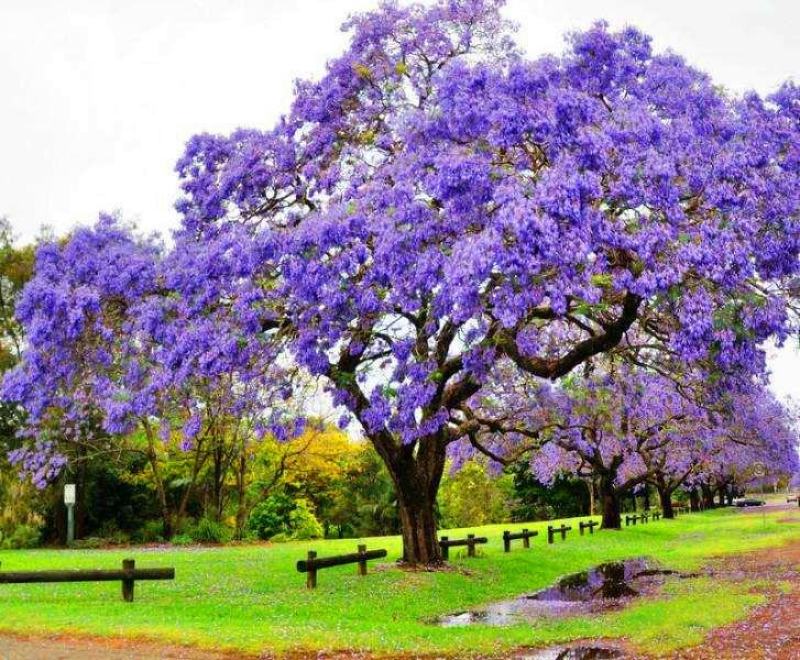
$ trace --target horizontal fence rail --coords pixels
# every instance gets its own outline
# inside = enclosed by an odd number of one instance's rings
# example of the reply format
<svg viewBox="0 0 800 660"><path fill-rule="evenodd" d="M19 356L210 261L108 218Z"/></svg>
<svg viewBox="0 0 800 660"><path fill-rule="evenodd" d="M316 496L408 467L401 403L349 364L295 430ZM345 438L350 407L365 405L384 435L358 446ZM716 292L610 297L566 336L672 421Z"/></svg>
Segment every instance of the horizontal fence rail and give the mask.
<svg viewBox="0 0 800 660"><path fill-rule="evenodd" d="M0 584L30 584L55 583L109 582L118 581L122 583L122 598L127 602L132 602L134 598L134 587L136 581L145 580L175 580L175 568L157 568L135 569L135 560L123 560L122 570L80 569L33 571L12 571L0 572Z"/></svg>
<svg viewBox="0 0 800 660"><path fill-rule="evenodd" d="M446 536L443 536L439 542L440 547L442 551L442 558L446 560L449 559L449 548L451 547L468 546L468 557L475 557L475 546L478 544L484 544L488 543L488 539L485 537L477 537L473 534L469 534L466 538L460 539L450 539Z"/></svg>
<svg viewBox="0 0 800 660"><path fill-rule="evenodd" d="M152 569L136 569L132 571L120 570L69 570L4 572L0 572L0 584L66 583L89 582L111 582L131 579L136 580L175 580L175 571L171 568L154 568Z"/></svg>
<svg viewBox="0 0 800 660"><path fill-rule="evenodd" d="M512 540L522 540L524 548L530 548L530 538L538 535L538 531L530 531L526 528L521 531L522 532L513 533L507 530L503 532L503 536L504 552L510 552Z"/></svg>
<svg viewBox="0 0 800 660"><path fill-rule="evenodd" d="M359 545L356 553L318 558L316 551L308 551L307 559L298 561L296 567L298 572L307 573L306 587L310 589L317 588L317 571L321 569L350 564L358 564L358 574L364 577L367 573L367 561L386 557L388 551L384 549L367 550L365 545Z"/></svg>
<svg viewBox="0 0 800 660"><path fill-rule="evenodd" d="M563 524L559 527L555 527L551 525L548 526L548 544L552 544L554 540L554 535L557 533L561 535L562 541L566 539L566 533L572 529L572 527Z"/></svg>

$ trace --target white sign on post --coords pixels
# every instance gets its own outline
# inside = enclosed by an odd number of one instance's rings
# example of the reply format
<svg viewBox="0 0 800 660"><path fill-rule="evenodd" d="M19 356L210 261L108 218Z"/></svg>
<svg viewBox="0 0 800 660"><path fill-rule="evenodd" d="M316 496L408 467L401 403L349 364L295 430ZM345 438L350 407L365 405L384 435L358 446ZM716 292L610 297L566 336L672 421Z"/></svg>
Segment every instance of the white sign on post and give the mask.
<svg viewBox="0 0 800 660"><path fill-rule="evenodd" d="M64 501L65 505L70 506L76 504L76 484L66 484L64 488Z"/></svg>

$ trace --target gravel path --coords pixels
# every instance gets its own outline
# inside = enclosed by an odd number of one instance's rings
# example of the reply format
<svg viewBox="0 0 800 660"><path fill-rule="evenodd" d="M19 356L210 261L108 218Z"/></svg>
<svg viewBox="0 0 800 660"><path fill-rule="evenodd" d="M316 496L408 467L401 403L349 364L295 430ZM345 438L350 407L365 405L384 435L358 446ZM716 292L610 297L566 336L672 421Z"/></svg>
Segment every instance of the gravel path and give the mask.
<svg viewBox="0 0 800 660"><path fill-rule="evenodd" d="M52 637L44 637L12 636L2 635L0 639L0 660L221 660L248 659L252 660L253 656L225 653L209 652L198 649L125 640L94 638L81 639L62 636Z"/></svg>
<svg viewBox="0 0 800 660"><path fill-rule="evenodd" d="M753 610L747 618L712 631L701 646L681 652L673 657L683 660L800 660L800 543L796 542L785 546L727 558L714 563L710 567L714 575L722 579L735 581L750 580L764 580L764 586L758 589L769 597L765 604ZM786 510L785 524L800 524L800 511L795 503L779 507ZM791 583L791 590L786 594L779 589L779 582Z"/></svg>

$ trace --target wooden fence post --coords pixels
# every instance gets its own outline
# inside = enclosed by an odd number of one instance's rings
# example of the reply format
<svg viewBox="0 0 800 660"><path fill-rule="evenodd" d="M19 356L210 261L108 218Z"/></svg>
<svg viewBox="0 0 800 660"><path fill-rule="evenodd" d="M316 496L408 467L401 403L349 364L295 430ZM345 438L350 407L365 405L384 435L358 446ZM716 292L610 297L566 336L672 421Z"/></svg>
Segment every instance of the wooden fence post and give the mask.
<svg viewBox="0 0 800 660"><path fill-rule="evenodd" d="M134 588L135 582L133 578L123 578L122 583L122 597L125 602L133 602L134 598ZM132 574L135 568L135 559L126 559L122 561L123 571L128 571Z"/></svg>
<svg viewBox="0 0 800 660"><path fill-rule="evenodd" d="M475 557L475 545L474 541L475 535L473 534L467 534L468 544L468 557Z"/></svg>
<svg viewBox="0 0 800 660"><path fill-rule="evenodd" d="M525 536L523 536L523 547L526 548L530 548L530 544L529 537L528 535L527 537L528 529L524 527L522 531Z"/></svg>
<svg viewBox="0 0 800 660"><path fill-rule="evenodd" d="M442 553L442 557L445 561L449 559L449 546L446 544L449 539L448 535L441 538L441 542L445 545L440 545Z"/></svg>
<svg viewBox="0 0 800 660"><path fill-rule="evenodd" d="M548 525L548 544L552 544L553 542L554 531L552 526Z"/></svg>
<svg viewBox="0 0 800 660"><path fill-rule="evenodd" d="M367 564L366 559L362 559L358 564L358 574L361 576L367 576ZM363 555L366 553L367 545L358 545L358 550L359 554Z"/></svg>
<svg viewBox="0 0 800 660"><path fill-rule="evenodd" d="M307 588L312 589L316 588L317 584L317 571L313 563L317 556L316 551L309 550L307 554L308 567L307 578Z"/></svg>
<svg viewBox="0 0 800 660"><path fill-rule="evenodd" d="M510 553L510 547L511 541L509 537L511 533L507 530L503 532L503 536L504 552L508 553L509 551Z"/></svg>

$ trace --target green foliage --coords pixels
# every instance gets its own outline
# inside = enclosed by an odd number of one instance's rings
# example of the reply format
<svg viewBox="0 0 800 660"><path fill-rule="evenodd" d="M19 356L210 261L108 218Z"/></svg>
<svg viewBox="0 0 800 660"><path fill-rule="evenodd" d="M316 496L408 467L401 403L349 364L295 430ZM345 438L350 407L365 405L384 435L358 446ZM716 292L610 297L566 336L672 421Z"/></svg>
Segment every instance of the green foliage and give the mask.
<svg viewBox="0 0 800 660"><path fill-rule="evenodd" d="M163 524L161 520L147 520L142 525L133 536L132 540L143 543L158 543L164 541L163 534Z"/></svg>
<svg viewBox="0 0 800 660"><path fill-rule="evenodd" d="M24 524L20 524L9 533L5 534L0 530L0 548L5 549L28 549L38 547L41 542L41 532L40 528L34 525Z"/></svg>
<svg viewBox="0 0 800 660"><path fill-rule="evenodd" d="M198 521L197 525L191 531L190 536L195 542L200 543L220 544L229 542L232 537L232 531L226 525L204 517Z"/></svg>
<svg viewBox="0 0 800 660"><path fill-rule="evenodd" d="M486 470L484 466L474 461L470 461L457 472L444 478L439 493L438 501L442 525L446 527L464 527L501 522L510 519L509 504L513 494L513 480L509 475L491 476Z"/></svg>
<svg viewBox="0 0 800 660"><path fill-rule="evenodd" d="M24 421L20 407L0 401L0 544L12 544L6 547L32 547L40 542L43 507L43 496L28 484L19 481L16 468L12 468L5 459L7 452L20 444L16 433ZM16 247L11 222L6 217L0 217L0 375L17 364L24 342L24 333L15 316L16 305L20 292L32 276L34 260L34 245Z"/></svg>
<svg viewBox="0 0 800 660"><path fill-rule="evenodd" d="M288 533L290 516L295 505L292 499L282 493L278 493L257 504L251 512L249 520L249 527L261 540L266 540L280 533Z"/></svg>
<svg viewBox="0 0 800 660"><path fill-rule="evenodd" d="M23 331L15 317L15 308L17 299L23 287L32 276L34 260L34 245L15 247L13 232L10 222L5 218L0 218L0 371L6 371L18 361L23 341Z"/></svg>
<svg viewBox="0 0 800 660"><path fill-rule="evenodd" d="M191 535L187 534L177 534L171 539L171 543L176 546L186 546L194 544L195 542Z"/></svg>
<svg viewBox="0 0 800 660"><path fill-rule="evenodd" d="M514 503L512 514L513 520L540 520L585 515L589 509L589 494L587 484L582 480L567 476L558 476L552 486L545 486L532 475L527 462L520 462L512 468L514 484Z"/></svg>
<svg viewBox="0 0 800 660"><path fill-rule="evenodd" d="M305 540L321 538L325 535L322 526L316 518L307 500L301 499L295 502L295 508L289 513L289 528L292 538L298 540Z"/></svg>
<svg viewBox="0 0 800 660"><path fill-rule="evenodd" d="M399 533L400 527L396 497L391 479L383 463L372 446L366 446L345 469L336 485L330 502L324 507L318 509L327 536L335 535L341 538L348 536L364 537Z"/></svg>
<svg viewBox="0 0 800 660"><path fill-rule="evenodd" d="M249 525L251 530L261 539L280 540L280 538L303 540L323 537L324 533L321 525L317 519L309 502L302 498L294 500L285 494L281 493L271 496L256 506L251 513Z"/></svg>

